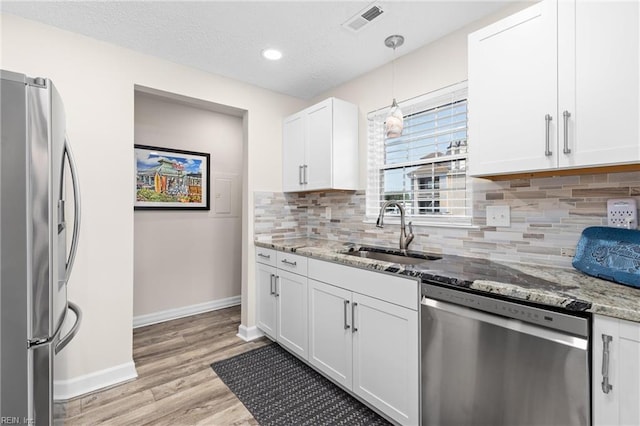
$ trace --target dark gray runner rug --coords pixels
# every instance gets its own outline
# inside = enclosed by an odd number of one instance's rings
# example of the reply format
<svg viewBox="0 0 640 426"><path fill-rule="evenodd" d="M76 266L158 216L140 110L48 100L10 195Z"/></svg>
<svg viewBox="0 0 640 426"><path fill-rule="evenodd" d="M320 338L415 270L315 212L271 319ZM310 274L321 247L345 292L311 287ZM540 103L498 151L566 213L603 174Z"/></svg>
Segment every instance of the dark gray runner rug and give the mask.
<svg viewBox="0 0 640 426"><path fill-rule="evenodd" d="M315 426L320 425L390 425L387 421L276 344L272 344L214 363L210 366L221 379L236 395L262 426L277 425Z"/></svg>

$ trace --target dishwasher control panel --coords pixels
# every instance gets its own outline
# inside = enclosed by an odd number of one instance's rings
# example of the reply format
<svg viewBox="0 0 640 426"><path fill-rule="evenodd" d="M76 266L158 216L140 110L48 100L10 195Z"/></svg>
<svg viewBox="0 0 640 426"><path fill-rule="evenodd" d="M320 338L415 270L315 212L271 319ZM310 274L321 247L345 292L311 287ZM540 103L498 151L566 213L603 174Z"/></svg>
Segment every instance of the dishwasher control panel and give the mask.
<svg viewBox="0 0 640 426"><path fill-rule="evenodd" d="M518 303L449 288L422 283L422 296L433 299L451 303L517 320L567 332L575 335L584 337L588 336L588 319L543 309Z"/></svg>

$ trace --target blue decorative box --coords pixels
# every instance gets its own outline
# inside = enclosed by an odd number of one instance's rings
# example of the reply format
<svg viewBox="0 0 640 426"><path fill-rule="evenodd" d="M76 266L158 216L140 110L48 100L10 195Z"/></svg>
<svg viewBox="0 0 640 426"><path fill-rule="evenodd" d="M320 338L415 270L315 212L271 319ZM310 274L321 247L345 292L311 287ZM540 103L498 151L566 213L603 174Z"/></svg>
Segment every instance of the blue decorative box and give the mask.
<svg viewBox="0 0 640 426"><path fill-rule="evenodd" d="M583 232L576 248L575 256L572 263L575 268L589 275L622 284L640 288L640 231L634 230L610 227L587 227Z"/></svg>

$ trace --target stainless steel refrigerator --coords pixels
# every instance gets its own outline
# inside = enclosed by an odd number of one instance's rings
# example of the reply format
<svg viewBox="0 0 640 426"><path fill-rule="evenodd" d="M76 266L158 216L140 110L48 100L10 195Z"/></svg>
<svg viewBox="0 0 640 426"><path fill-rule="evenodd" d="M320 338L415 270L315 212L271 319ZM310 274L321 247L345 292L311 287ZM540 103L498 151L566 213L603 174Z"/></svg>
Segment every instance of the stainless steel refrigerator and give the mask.
<svg viewBox="0 0 640 426"><path fill-rule="evenodd" d="M0 90L1 139L0 154L0 314L0 419L2 424L27 424L46 425L59 422L54 417L55 396L53 383L57 378L53 359L76 334L81 321L81 313L78 307L67 300L67 284L77 249L80 217L80 198L76 169L65 132L65 112L61 98L51 80L43 78L30 78L23 74L0 70L1 83ZM66 206L67 191L73 200Z"/></svg>

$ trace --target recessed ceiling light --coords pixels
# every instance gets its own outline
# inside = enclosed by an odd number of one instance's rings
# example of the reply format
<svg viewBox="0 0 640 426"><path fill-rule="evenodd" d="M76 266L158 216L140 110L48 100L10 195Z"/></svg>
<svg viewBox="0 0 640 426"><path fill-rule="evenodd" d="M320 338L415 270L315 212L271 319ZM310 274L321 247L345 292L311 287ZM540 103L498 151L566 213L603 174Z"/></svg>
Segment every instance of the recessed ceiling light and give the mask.
<svg viewBox="0 0 640 426"><path fill-rule="evenodd" d="M268 48L270 49L264 49L262 52L262 56L267 59L272 60L278 60L282 58L282 52L276 49Z"/></svg>

